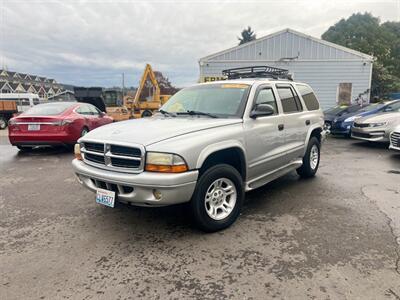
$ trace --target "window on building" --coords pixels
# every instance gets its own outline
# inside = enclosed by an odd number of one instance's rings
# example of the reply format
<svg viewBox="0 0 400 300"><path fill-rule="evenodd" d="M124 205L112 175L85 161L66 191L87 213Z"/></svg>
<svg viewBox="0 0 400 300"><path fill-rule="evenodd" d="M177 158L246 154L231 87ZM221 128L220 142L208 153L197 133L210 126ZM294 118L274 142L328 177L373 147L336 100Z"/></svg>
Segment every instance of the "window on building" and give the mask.
<svg viewBox="0 0 400 300"><path fill-rule="evenodd" d="M298 98L289 86L284 86L280 87L278 86L277 88L281 101L284 113L292 113L302 111L302 107L300 102Z"/></svg>
<svg viewBox="0 0 400 300"><path fill-rule="evenodd" d="M302 97L308 110L318 110L319 108L319 103L315 95L312 90L309 86L297 84L296 86Z"/></svg>

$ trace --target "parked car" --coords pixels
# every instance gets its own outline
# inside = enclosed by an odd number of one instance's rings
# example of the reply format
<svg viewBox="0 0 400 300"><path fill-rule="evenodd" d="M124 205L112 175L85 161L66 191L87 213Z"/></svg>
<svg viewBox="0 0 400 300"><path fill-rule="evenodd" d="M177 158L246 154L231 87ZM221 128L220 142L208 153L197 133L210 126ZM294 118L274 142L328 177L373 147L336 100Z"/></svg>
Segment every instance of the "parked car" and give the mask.
<svg viewBox="0 0 400 300"><path fill-rule="evenodd" d="M389 149L391 149L395 150L400 151L400 125L398 125L393 131L390 135L390 144Z"/></svg>
<svg viewBox="0 0 400 300"><path fill-rule="evenodd" d="M287 80L259 79L250 78L198 84L180 91L161 107L160 114L153 117L119 122L96 130L80 138L75 148L76 159L71 162L79 182L85 187L96 193L96 202L113 207L115 200L141 206L161 206L189 202L193 218L199 228L207 232L220 230L231 225L239 215L245 192L255 189L295 169L301 177L308 178L315 175L319 167L321 142L324 136L322 111L312 89L306 84Z"/></svg>
<svg viewBox="0 0 400 300"><path fill-rule="evenodd" d="M77 140L88 132L100 126L107 124L112 123L113 119L99 110L95 106L86 103L68 102L56 102L36 105L25 112L9 120L9 137L10 143L22 150L28 150L36 146L49 145L73 145Z"/></svg>
<svg viewBox="0 0 400 300"><path fill-rule="evenodd" d="M370 104L355 112L351 113L338 117L333 120L332 125L330 130L331 134L336 135L344 135L350 137L351 135L351 130L354 120L358 118L371 115L376 114L383 112L390 112L394 109L400 105L400 100L397 100L384 103L378 103Z"/></svg>
<svg viewBox="0 0 400 300"><path fill-rule="evenodd" d="M335 118L340 117L346 115L350 113L354 113L362 108L360 105L356 104L354 105L339 105L328 109L324 111L324 115L325 127L328 131L331 129L332 123Z"/></svg>
<svg viewBox="0 0 400 300"><path fill-rule="evenodd" d="M393 108L393 112L380 113L375 115L363 117L355 119L351 130L351 134L352 138L363 140L378 142L382 142L389 143L389 135L400 122L400 102L397 109Z"/></svg>

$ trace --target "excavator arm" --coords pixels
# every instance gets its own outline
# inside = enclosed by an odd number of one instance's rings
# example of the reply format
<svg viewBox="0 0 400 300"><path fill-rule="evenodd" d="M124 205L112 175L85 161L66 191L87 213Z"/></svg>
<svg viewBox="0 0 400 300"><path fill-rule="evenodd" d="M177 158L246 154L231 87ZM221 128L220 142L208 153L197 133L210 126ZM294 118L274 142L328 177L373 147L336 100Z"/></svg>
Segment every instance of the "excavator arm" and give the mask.
<svg viewBox="0 0 400 300"><path fill-rule="evenodd" d="M140 96L145 86L146 81L149 76L151 82L155 88L155 92L154 92L152 101L160 101L160 89L154 73L150 65L146 63L146 66L140 82L140 84L136 92L135 97L133 103L135 106L140 100Z"/></svg>

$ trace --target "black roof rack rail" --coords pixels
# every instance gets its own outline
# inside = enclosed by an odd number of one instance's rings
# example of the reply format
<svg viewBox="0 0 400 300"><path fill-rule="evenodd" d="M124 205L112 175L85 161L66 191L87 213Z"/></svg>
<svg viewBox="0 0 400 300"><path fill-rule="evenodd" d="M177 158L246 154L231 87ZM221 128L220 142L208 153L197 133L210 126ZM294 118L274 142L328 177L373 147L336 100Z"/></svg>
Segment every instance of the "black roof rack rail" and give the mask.
<svg viewBox="0 0 400 300"><path fill-rule="evenodd" d="M269 66L253 66L249 67L244 67L228 69L222 71L222 75L227 76L227 79L256 78L265 78L282 79L293 80L291 75L288 70Z"/></svg>

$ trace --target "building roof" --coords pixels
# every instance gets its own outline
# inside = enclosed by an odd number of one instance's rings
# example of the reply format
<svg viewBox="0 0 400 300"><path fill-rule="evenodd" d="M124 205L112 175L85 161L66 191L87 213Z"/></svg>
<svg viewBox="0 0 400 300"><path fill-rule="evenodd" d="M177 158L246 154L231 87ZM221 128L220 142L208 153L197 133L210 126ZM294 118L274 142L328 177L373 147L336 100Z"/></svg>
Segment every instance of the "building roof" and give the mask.
<svg viewBox="0 0 400 300"><path fill-rule="evenodd" d="M295 59L348 59L362 59L372 61L374 57L358 51L335 44L288 28L262 37L250 42L227 49L201 58L199 62L211 61L242 60L272 60ZM253 59L248 58L253 55Z"/></svg>

